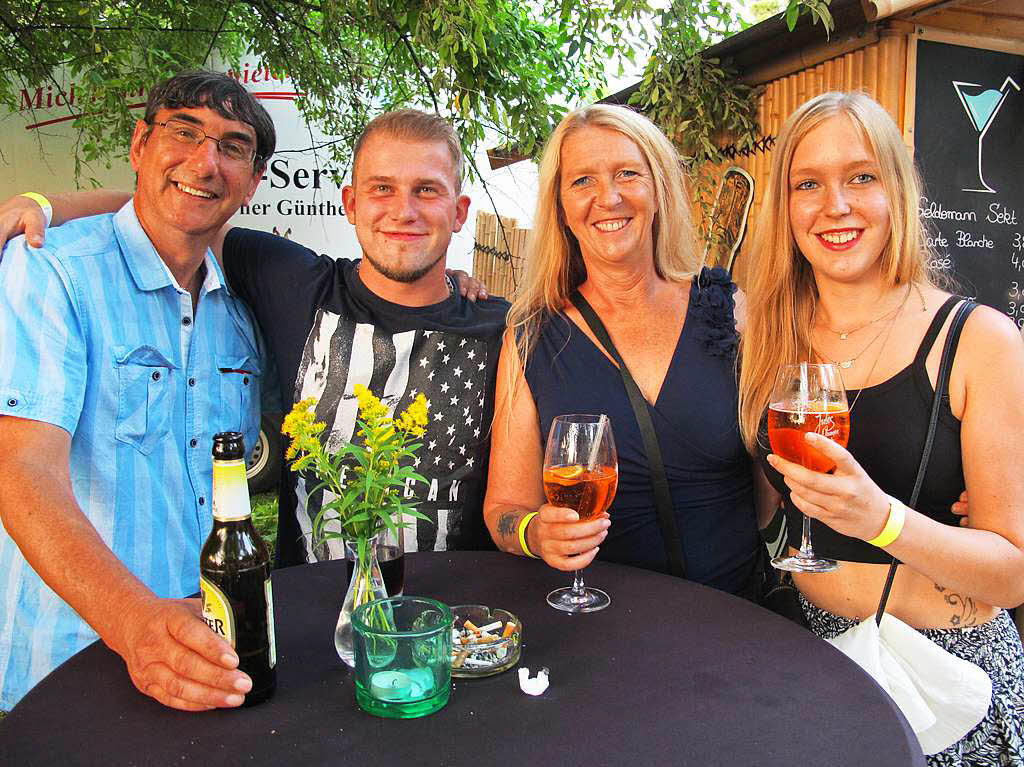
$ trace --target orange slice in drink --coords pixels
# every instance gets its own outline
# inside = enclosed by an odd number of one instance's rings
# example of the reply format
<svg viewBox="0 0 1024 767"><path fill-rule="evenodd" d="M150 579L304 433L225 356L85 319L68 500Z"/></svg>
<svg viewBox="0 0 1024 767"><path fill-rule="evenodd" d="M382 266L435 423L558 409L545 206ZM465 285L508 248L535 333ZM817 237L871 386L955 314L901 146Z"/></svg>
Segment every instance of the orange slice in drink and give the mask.
<svg viewBox="0 0 1024 767"><path fill-rule="evenodd" d="M573 466L556 467L549 470L551 474L558 479L570 481L575 480L583 474L584 468L580 465L571 465Z"/></svg>

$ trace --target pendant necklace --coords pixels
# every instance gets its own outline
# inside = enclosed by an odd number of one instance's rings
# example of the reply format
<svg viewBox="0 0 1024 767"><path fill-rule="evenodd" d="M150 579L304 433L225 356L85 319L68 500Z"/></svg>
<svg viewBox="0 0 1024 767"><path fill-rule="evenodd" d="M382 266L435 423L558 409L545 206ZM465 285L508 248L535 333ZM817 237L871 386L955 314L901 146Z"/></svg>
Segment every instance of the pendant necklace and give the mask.
<svg viewBox="0 0 1024 767"><path fill-rule="evenodd" d="M893 317L890 321L871 342L869 346L873 344L884 331L884 337L877 353L865 379L849 407L849 412L852 413L861 395L868 384L876 368L886 344L896 323L897 316ZM840 362L832 360L812 347L809 351L819 359L836 364L841 368L848 369L853 363L856 358ZM867 350L866 346L856 357L860 356Z"/></svg>
<svg viewBox="0 0 1024 767"><path fill-rule="evenodd" d="M843 369L850 369L855 363L881 336L887 330L885 326L856 354L842 360L834 360L824 355L819 355L824 359L837 365ZM908 284L908 289L902 301L880 318L878 318L845 333L840 334L840 340L844 340L849 333L855 332L892 314L894 322L899 312L906 304L909 298L912 285ZM816 309L816 304L811 319L811 327L813 329ZM826 325L825 328L831 332L837 333ZM891 331L892 323L888 327Z"/></svg>
<svg viewBox="0 0 1024 767"><path fill-rule="evenodd" d="M862 356L881 336L885 331L887 327L891 328L891 324L888 326L884 326L857 354L849 358L842 360L834 360L823 354L818 354L825 360L837 365L843 369L848 369L852 367L858 358Z"/></svg>
<svg viewBox="0 0 1024 767"><path fill-rule="evenodd" d="M912 288L912 284L908 283L907 290L907 294L901 303L879 316L853 328L844 331L836 330L827 325L823 325L823 329L838 336L841 341L847 340L850 335L885 319L902 308L909 298L909 295Z"/></svg>

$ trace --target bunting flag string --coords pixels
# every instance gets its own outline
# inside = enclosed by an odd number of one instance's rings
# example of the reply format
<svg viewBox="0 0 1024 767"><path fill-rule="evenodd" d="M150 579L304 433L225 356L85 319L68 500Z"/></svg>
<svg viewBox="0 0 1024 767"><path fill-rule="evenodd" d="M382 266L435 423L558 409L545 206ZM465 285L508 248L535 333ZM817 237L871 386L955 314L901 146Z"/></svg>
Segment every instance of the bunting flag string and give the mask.
<svg viewBox="0 0 1024 767"><path fill-rule="evenodd" d="M734 143L721 148L721 152L730 159L734 159L738 156L747 157L759 153L766 153L773 148L776 142L776 137L772 135L768 136L763 136L754 142L752 146L741 149L737 149Z"/></svg>

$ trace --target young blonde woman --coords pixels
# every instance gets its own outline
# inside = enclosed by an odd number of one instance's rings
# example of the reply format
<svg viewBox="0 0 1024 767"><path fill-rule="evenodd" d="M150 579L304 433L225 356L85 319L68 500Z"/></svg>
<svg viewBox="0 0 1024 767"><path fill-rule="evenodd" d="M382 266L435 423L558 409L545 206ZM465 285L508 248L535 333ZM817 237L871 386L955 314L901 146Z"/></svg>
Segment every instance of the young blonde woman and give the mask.
<svg viewBox="0 0 1024 767"><path fill-rule="evenodd" d="M569 114L554 131L542 158L534 237L521 294L512 306L499 364L489 480L483 513L494 540L503 551L541 557L551 566L565 571L586 567L595 557L667 572L667 554L655 507L645 446L618 369L569 299L577 288L605 325L645 399L663 455L672 508L684 547L687 578L734 593L752 595L761 544L755 520L752 462L740 438L736 420L734 288L722 270L700 271L681 163L672 144L648 119L624 107L597 105ZM618 450L619 485L609 516L579 523L574 511L546 504L541 480L544 441L553 417L566 413L609 414Z"/></svg>
<svg viewBox="0 0 1024 767"><path fill-rule="evenodd" d="M1024 473L1019 468L1024 445L1024 344L1012 323L997 311L979 306L969 315L958 344L924 483L915 509L900 509L910 496L922 452L942 347L957 299L937 287L924 268L929 254L917 212L920 185L898 129L883 108L863 94L827 93L806 103L789 118L775 146L771 182L765 193L741 352L740 417L744 443L765 455L769 449L761 427L777 369L782 363L839 361L852 410L848 450L813 434L807 440L836 463L834 474L815 473L771 454L764 457L767 476L782 494L794 550L798 546L801 512L811 518L815 553L842 560L837 571L793 575L812 631L830 638L875 613L892 556L901 561L886 610L952 653L980 665L993 679L993 700L986 718L960 741L928 760L931 765L1023 765L1022 722L1024 707L1021 642L1005 608L1024 602ZM960 527L950 508L965 485L971 502L969 527Z"/></svg>

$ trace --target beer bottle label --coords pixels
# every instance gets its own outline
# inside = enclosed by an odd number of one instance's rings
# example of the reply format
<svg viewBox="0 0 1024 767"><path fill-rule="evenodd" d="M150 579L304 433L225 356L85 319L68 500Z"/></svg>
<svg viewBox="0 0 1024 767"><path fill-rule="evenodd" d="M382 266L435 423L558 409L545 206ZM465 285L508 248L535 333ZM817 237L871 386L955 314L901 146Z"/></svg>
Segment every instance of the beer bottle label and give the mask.
<svg viewBox="0 0 1024 767"><path fill-rule="evenodd" d="M231 521L244 519L251 514L245 464L244 460L214 460L213 465L213 517L220 521Z"/></svg>
<svg viewBox="0 0 1024 767"><path fill-rule="evenodd" d="M267 629L269 644L269 666L273 669L276 665L276 643L273 600L271 581L269 577L265 581L264 587L267 607Z"/></svg>
<svg viewBox="0 0 1024 767"><path fill-rule="evenodd" d="M234 616L231 606L226 596L218 586L200 575L200 584L202 599L202 612L203 618L210 628L234 647L236 643L236 634Z"/></svg>

